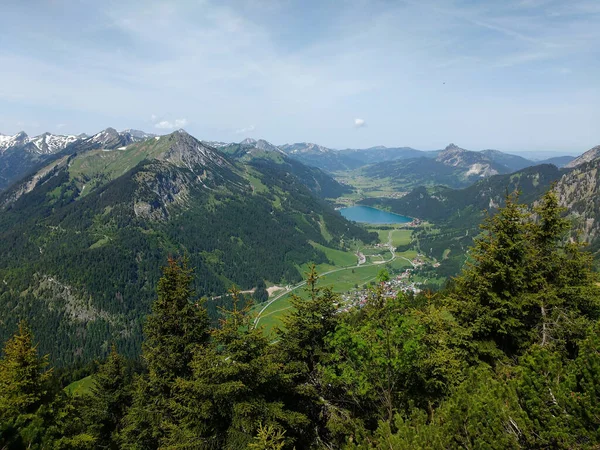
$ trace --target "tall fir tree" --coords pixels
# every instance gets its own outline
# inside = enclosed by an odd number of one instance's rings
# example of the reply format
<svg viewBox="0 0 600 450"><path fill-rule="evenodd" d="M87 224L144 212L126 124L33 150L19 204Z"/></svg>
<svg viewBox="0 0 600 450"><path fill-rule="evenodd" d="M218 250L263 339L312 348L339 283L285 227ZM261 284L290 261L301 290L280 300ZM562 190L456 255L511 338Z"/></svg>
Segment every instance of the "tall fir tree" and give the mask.
<svg viewBox="0 0 600 450"><path fill-rule="evenodd" d="M564 210L559 207L555 192L549 191L532 211L517 202L517 195L509 195L506 200L506 206L482 225L483 235L477 241L470 254L474 262L456 278L454 288L448 299L448 306L459 321L471 333L470 346L473 354L492 363L503 354L510 356L522 354L531 344L538 342L544 345L554 344L568 350L575 340L582 338L590 321L599 318L600 306L598 292L592 267L591 255L581 251L581 244L567 240L568 221L562 217Z"/></svg>
<svg viewBox="0 0 600 450"><path fill-rule="evenodd" d="M23 320L19 324L17 333L10 339L6 343L3 350L3 356L0 360L0 447L8 449L31 446L42 437L43 420L38 414L38 410L46 402L50 400L50 384L51 372L48 368L47 356L40 357L33 342L33 335L28 325Z"/></svg>
<svg viewBox="0 0 600 450"><path fill-rule="evenodd" d="M328 440L326 429L328 407L322 396L323 389L320 365L327 359L326 355L328 351L326 338L334 332L339 323L338 307L340 302L339 296L333 292L331 288L322 288L318 286L318 275L314 263L306 274L306 299L293 294L291 299L292 309L283 319L283 327L277 331L278 336L277 343L274 347L278 360L282 363L288 392L286 396L289 400L290 406L310 419L311 427L304 430L297 438L300 446L308 446L316 442L324 442Z"/></svg>
<svg viewBox="0 0 600 450"><path fill-rule="evenodd" d="M126 448L142 448L147 449L158 448L161 441L175 425L175 419L172 407L173 387L176 379L188 379L192 373L190 365L194 355L209 339L207 314L201 302L194 301L194 294L191 287L192 277L192 270L188 268L186 259L169 258L167 266L163 268L163 274L157 286L157 298L152 307L152 312L148 317L144 328L145 340L143 347L143 357L149 372L136 380L132 406L125 417L125 425L120 437L121 445Z"/></svg>
<svg viewBox="0 0 600 450"><path fill-rule="evenodd" d="M93 434L96 440L95 444L96 448L114 449L118 448L117 436L120 430L125 413L131 402L131 380L126 365L125 359L118 353L114 343L107 359L92 376L93 383L90 394L85 397L83 408L84 418L87 424L88 431Z"/></svg>

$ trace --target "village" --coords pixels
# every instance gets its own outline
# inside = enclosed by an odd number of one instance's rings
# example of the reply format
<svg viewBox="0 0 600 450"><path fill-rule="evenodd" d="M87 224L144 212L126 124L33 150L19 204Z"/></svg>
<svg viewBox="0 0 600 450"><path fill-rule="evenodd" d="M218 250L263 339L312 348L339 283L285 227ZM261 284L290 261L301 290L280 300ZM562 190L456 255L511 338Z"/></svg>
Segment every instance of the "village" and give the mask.
<svg viewBox="0 0 600 450"><path fill-rule="evenodd" d="M411 260L412 268L408 268L397 274L387 276L389 280L378 282L383 296L387 298L395 297L400 293L412 295L420 293L423 282L413 280L415 272L419 268L430 263L421 254L417 254L417 256ZM373 287L376 283L374 280L369 285L357 286L352 290L341 295L342 300L338 312L348 311L355 308L361 308L365 306L373 296ZM433 267L439 266L439 263L434 262Z"/></svg>

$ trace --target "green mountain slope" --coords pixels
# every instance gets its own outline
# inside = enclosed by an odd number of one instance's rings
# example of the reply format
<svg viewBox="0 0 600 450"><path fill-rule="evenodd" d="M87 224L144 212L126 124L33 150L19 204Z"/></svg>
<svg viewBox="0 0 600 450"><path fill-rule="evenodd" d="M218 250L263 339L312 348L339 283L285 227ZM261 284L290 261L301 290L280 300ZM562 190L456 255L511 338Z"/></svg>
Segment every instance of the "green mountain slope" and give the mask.
<svg viewBox="0 0 600 450"><path fill-rule="evenodd" d="M297 178L316 195L323 198L336 198L352 191L350 187L341 184L319 168L306 165L298 160L292 158L277 147L264 140L256 140L247 139L239 144L233 144L222 146L218 150L236 159L256 167L268 170L272 169L279 170L284 170Z"/></svg>
<svg viewBox="0 0 600 450"><path fill-rule="evenodd" d="M142 319L147 314L161 266L169 254L186 254L196 269L195 287L202 296L222 295L233 282L243 289L251 289L264 281L287 284L301 280L298 266L309 261L326 262L326 255L308 242L334 247L344 246L350 239L372 240L373 236L347 221L329 205L316 197L298 178L279 165L262 165L232 161L184 132L179 132L112 150L92 149L63 157L0 196L0 316L1 330L12 329L18 318L27 317L40 339L42 352L51 352L59 363L88 360L104 352L115 338L131 357L139 353ZM216 302L208 301L207 308L215 315Z"/></svg>

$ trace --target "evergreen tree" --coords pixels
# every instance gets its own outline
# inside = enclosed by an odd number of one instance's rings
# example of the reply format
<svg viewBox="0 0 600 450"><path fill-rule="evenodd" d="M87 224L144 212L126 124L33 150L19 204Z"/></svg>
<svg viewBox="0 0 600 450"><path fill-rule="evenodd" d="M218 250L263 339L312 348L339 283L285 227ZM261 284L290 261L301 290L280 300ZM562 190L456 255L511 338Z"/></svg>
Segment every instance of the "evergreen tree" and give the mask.
<svg viewBox="0 0 600 450"><path fill-rule="evenodd" d="M528 211L513 194L507 197L506 206L482 225L483 236L478 239L470 255L474 261L457 279L448 300L448 307L471 334L470 346L473 353L493 363L500 354L498 349L510 356L521 353L536 341L544 345L552 343L566 348L584 335L589 322L599 317L598 287L594 283L595 277L591 269L591 255L581 252L581 244L567 241L568 222L562 217L563 209L559 207L555 192L548 191L534 211Z"/></svg>
<svg viewBox="0 0 600 450"><path fill-rule="evenodd" d="M306 299L293 294L291 299L292 309L283 319L283 327L277 331L278 339L275 349L278 360L282 363L288 392L286 396L290 407L306 416L310 421L312 427L305 429L298 437L298 445L305 447L316 441L327 441L326 424L329 406L323 399L324 386L323 388L320 366L327 358L327 347L326 338L334 332L339 322L337 311L340 300L338 295L334 294L331 288L318 288L318 277L314 263L306 274Z"/></svg>
<svg viewBox="0 0 600 450"><path fill-rule="evenodd" d="M131 380L128 374L124 358L118 353L113 343L110 355L104 364L100 365L97 371L93 376L93 385L90 393L85 399L84 414L88 427L88 431L96 436L96 448L118 448L116 437L121 425L126 410L131 402Z"/></svg>
<svg viewBox="0 0 600 450"><path fill-rule="evenodd" d="M163 275L159 281L157 289L157 299L152 306L152 313L148 316L144 330L146 339L143 346L143 357L148 369L148 374L137 378L133 395L133 403L125 419L125 427L121 435L122 446L130 448L157 448L161 440L173 426L175 420L172 409L172 391L176 378L187 379L191 376L192 370L190 366L194 353L207 342L209 335L206 311L199 302L194 302L191 286L192 278L192 270L188 268L186 259L180 260L169 258L167 266L163 268Z"/></svg>
<svg viewBox="0 0 600 450"><path fill-rule="evenodd" d="M10 448L29 447L38 440L43 427L43 420L38 414L39 408L49 399L51 370L47 370L47 357L39 357L37 351L30 328L23 320L19 325L17 333L10 339L6 343L3 350L3 356L0 360L0 445Z"/></svg>
<svg viewBox="0 0 600 450"><path fill-rule="evenodd" d="M529 216L523 205L518 204L516 196L510 194L506 199L506 206L495 215L487 219L482 226L483 236L477 240L469 255L475 261L456 280L454 291L451 295L449 305L455 315L471 332L475 350L482 358L497 358L496 345L504 351L513 352L520 342L528 341L530 330L526 325L527 307L521 294L527 290L530 262L527 258L529 253L530 237L527 232L527 220Z"/></svg>

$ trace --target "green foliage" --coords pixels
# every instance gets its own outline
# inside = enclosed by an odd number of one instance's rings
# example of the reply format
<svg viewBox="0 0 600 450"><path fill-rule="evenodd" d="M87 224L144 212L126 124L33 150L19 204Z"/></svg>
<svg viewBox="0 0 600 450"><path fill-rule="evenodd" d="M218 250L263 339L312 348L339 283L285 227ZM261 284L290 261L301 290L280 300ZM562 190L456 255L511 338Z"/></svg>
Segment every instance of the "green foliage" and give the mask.
<svg viewBox="0 0 600 450"><path fill-rule="evenodd" d="M147 365L148 374L138 377L133 394L133 404L127 414L122 435L124 446L132 448L155 448L173 425L175 414L172 403L174 382L178 379L188 379L191 375L190 364L198 348L206 344L208 337L208 321L206 312L200 303L193 302L193 293L191 289L192 271L187 266L187 260L178 260L170 258L157 287L157 298L152 307L152 313L147 319L144 329L146 340L143 347L143 357ZM120 366L116 360L114 370L118 370Z"/></svg>
<svg viewBox="0 0 600 450"><path fill-rule="evenodd" d="M372 293L368 303L362 310L347 317L328 340L330 347L330 358L322 367L326 385L331 386L332 399L340 407L348 410L346 417L361 417L367 427L371 427L379 420L391 421L395 414L406 411L413 405L417 405L432 414L433 408L461 378L461 360L453 345L456 324L450 314L433 306L429 306L422 309L411 309L403 296L388 298L383 297L381 288L377 286ZM352 428L336 419L327 425L346 432ZM343 419L344 413L338 416Z"/></svg>
<svg viewBox="0 0 600 450"><path fill-rule="evenodd" d="M262 425L273 426L282 426L292 430L305 424L306 420L303 416L287 409L280 395L282 382L281 377L281 367L270 350L268 341L261 331L253 326L253 318L248 315L249 307L238 309L239 292L234 287L232 294L234 301L234 310L224 312L220 328L214 330L211 344L199 349L191 365L192 375L189 379L178 377L175 387L176 414L182 426L173 429L164 445L171 446L183 445L187 442L197 442L201 448L224 448L237 449L247 448Z"/></svg>
<svg viewBox="0 0 600 450"><path fill-rule="evenodd" d="M285 431L277 428L271 425L263 426L260 423L258 431L253 443L252 441L248 446L249 449L260 450L282 450L285 444L284 439Z"/></svg>
<svg viewBox="0 0 600 450"><path fill-rule="evenodd" d="M118 354L114 344L109 356L105 363L99 366L98 371L92 376L93 384L89 394L82 398L85 419L88 425L87 430L94 435L96 448L118 448L117 438L125 412L131 403L131 381L124 358Z"/></svg>
<svg viewBox="0 0 600 450"><path fill-rule="evenodd" d="M471 334L473 351L482 357L490 360L500 355L495 350L500 350L509 356L520 353L534 342L566 348L576 338L581 338L589 321L599 318L598 290L594 283L590 256L579 252L579 244L565 241L568 224L557 204L556 195L550 190L535 209L535 216L511 196L506 198L506 207L482 225L483 235L476 243L470 255L474 262L455 280L455 288L447 302L455 315Z"/></svg>
<svg viewBox="0 0 600 450"><path fill-rule="evenodd" d="M53 383L44 358L38 358L29 330L24 326L7 342L0 366L0 441L5 448L114 448L137 449L167 448L238 449L346 448L350 449L597 448L600 442L600 322L598 318L599 289L587 254L567 238L569 231L555 196L549 192L531 211L510 196L497 216L489 218L472 253L472 264L444 291L438 294L390 295L386 280L390 276L383 270L359 308L347 308L331 288L321 288L314 264L308 270L304 297L292 296L293 309L272 342L249 314L251 305L234 286L228 299L231 308L222 308L219 326L210 330L204 303L195 301L193 276L185 261L170 259L157 286L157 296L144 329L143 357L147 366L131 380L125 359L113 349L107 360L92 371L93 387L88 395L72 397ZM64 374L56 378L68 382L71 378ZM78 366L71 375L84 375Z"/></svg>
<svg viewBox="0 0 600 450"><path fill-rule="evenodd" d="M309 446L315 439L319 441L327 439L325 424L330 411L327 403L323 401L322 394L324 387L319 365L327 359L329 350L326 341L327 337L333 333L339 323L339 315L336 314L340 296L333 293L331 289L318 287L318 277L314 264L306 274L306 300L294 294L291 301L294 309L284 320L284 327L278 330L278 341L274 349L277 359L282 365L282 373L285 378L285 397L291 406L309 420L309 424L317 426L307 426L296 435L299 447Z"/></svg>

